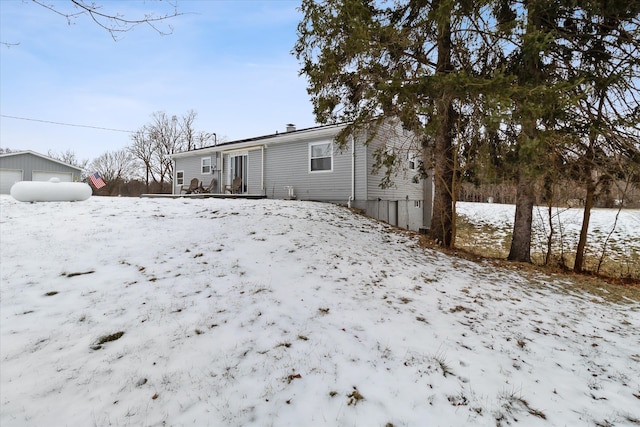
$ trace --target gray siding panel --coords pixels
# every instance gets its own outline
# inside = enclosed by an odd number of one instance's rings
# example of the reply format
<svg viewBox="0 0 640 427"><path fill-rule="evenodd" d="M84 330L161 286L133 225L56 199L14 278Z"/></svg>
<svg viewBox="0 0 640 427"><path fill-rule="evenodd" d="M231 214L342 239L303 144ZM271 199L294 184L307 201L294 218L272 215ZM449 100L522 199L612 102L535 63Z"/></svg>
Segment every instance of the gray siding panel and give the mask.
<svg viewBox="0 0 640 427"><path fill-rule="evenodd" d="M262 150L252 150L248 152L247 167L248 182L247 183L247 194L263 194L262 183Z"/></svg>
<svg viewBox="0 0 640 427"><path fill-rule="evenodd" d="M53 172L64 172L72 174L72 180L80 180L80 170L75 168L34 155L30 153L22 153L14 155L0 157L0 169L23 170L23 180L28 181L32 181L32 171Z"/></svg>
<svg viewBox="0 0 640 427"><path fill-rule="evenodd" d="M184 184L185 188L189 186L190 182L193 178L197 178L201 182L204 187L208 187L211 181L214 176L218 181L218 188L220 185L220 175L216 169L216 154L211 154L209 155L195 155L191 157L183 157L175 159L175 172L180 171L184 171ZM201 174L201 160L203 157L208 157L212 159L212 174ZM174 194L180 194L180 190L181 186L177 184L175 177L171 177L174 183L173 190Z"/></svg>
<svg viewBox="0 0 640 427"><path fill-rule="evenodd" d="M346 204L351 193L351 152L350 148L341 152L334 145L333 162L333 170L329 172L309 172L309 144L314 143L330 142L330 139L309 139L309 140L269 146L265 150L265 187L267 197L272 198L283 199L288 197L287 186L292 186L296 197L301 200L336 201Z"/></svg>
<svg viewBox="0 0 640 427"><path fill-rule="evenodd" d="M387 139L384 130L372 140L367 149L367 160L370 170L367 190L368 200L374 200L378 199L385 200L423 200L424 195L423 192L422 182L414 183L413 178L418 172L409 169L408 164L409 142L399 138L395 141ZM374 154L376 150L383 148L386 145L398 150L401 169L397 173L397 175L392 177L393 185L389 188L381 188L380 186L386 170L382 169L373 174L371 169L375 162Z"/></svg>
<svg viewBox="0 0 640 427"><path fill-rule="evenodd" d="M368 166L367 155L368 148L359 140L357 140L355 148L355 200L366 200L367 198Z"/></svg>

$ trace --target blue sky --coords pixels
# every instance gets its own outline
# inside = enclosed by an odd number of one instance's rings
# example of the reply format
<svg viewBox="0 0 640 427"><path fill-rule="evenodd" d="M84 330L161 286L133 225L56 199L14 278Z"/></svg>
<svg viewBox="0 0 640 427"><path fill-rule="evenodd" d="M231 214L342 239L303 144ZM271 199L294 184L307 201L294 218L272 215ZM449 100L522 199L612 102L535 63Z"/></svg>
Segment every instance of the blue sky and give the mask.
<svg viewBox="0 0 640 427"><path fill-rule="evenodd" d="M231 140L283 131L288 122L301 128L315 125L310 99L306 91L306 79L298 76L300 66L296 58L290 53L296 40L296 27L301 17L298 11L299 1L277 0L177 0L178 12L185 13L166 22L174 28L171 35L163 36L143 25L124 34L118 41L83 15L69 25L65 18L29 1L0 0L0 42L20 44L13 46L0 45L0 115L124 130L135 130L150 122L152 113L160 111L179 116L192 109L198 112L195 129L217 133L218 137ZM0 117L0 147L15 149L29 149L46 154L49 149L60 152L70 149L81 159L93 159L106 151L124 148L131 142L128 133L59 125ZM106 12L113 11L129 16L140 16L135 10L163 12L164 2L100 0ZM51 0L64 9L70 9L69 1Z"/></svg>

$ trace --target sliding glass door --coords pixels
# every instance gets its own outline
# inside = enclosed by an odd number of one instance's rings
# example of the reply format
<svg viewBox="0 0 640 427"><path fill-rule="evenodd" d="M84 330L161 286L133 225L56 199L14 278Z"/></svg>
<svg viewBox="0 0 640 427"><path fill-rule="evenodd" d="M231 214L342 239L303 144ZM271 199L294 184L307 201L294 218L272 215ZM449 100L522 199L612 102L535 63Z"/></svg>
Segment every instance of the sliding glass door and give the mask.
<svg viewBox="0 0 640 427"><path fill-rule="evenodd" d="M248 175L247 171L248 155L246 154L233 154L229 156L230 163L228 181L229 185L233 185L235 181L236 183L240 181L240 187L237 189L233 188L234 192L240 193L242 194L247 192L247 181ZM235 179L240 177L240 180Z"/></svg>

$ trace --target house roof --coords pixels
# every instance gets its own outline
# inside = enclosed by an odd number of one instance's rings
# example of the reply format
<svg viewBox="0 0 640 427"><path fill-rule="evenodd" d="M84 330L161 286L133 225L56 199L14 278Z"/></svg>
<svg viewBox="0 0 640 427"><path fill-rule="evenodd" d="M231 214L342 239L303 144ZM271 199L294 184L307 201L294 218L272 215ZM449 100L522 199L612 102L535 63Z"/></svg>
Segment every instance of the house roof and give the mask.
<svg viewBox="0 0 640 427"><path fill-rule="evenodd" d="M5 158L19 155L30 154L47 160L62 165L75 169L81 172L83 169L80 167L75 166L61 161L41 154L30 150L20 151L0 154L0 158Z"/></svg>
<svg viewBox="0 0 640 427"><path fill-rule="evenodd" d="M320 137L333 137L348 124L333 124L331 125L323 125L291 131L284 132L237 140L183 152L172 154L171 158L189 157L193 155L206 154L216 152L229 151L259 146L266 146L281 143Z"/></svg>

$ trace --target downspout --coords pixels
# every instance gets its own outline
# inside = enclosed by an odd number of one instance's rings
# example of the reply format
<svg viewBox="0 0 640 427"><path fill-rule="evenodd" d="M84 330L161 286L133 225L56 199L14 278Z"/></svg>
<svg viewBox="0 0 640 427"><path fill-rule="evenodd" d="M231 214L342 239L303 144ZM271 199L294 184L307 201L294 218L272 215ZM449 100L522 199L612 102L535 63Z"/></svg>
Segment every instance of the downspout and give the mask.
<svg viewBox="0 0 640 427"><path fill-rule="evenodd" d="M348 207L351 208L351 202L356 199L355 198L355 139L352 134L351 136L352 148L352 155L351 164L352 168L351 179L351 194L348 200Z"/></svg>
<svg viewBox="0 0 640 427"><path fill-rule="evenodd" d="M406 204L405 202L406 210L406 220L407 222L406 229L410 230L410 223L409 204L409 195L406 195Z"/></svg>
<svg viewBox="0 0 640 427"><path fill-rule="evenodd" d="M266 195L266 192L264 184L264 166L265 162L264 155L264 150L265 146L263 144L261 147L261 190L263 195Z"/></svg>
<svg viewBox="0 0 640 427"><path fill-rule="evenodd" d="M174 158L173 160L172 158L174 175L172 181L172 195L176 195L177 179L177 160ZM147 192L148 190L148 170L147 172ZM184 173L183 175L183 181L184 179Z"/></svg>

